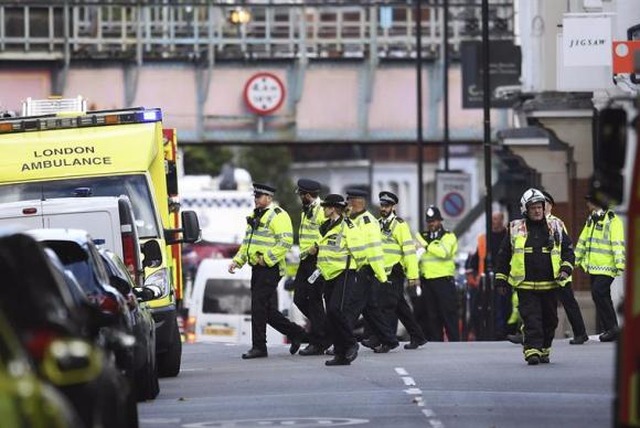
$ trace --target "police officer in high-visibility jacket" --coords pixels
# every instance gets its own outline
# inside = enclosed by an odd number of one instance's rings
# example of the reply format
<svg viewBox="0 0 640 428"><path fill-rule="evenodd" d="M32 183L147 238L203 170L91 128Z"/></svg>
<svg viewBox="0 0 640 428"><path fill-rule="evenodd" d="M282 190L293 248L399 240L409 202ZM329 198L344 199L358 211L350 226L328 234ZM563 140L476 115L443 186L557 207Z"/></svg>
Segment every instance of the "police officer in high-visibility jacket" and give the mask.
<svg viewBox="0 0 640 428"><path fill-rule="evenodd" d="M456 235L444 228L442 222L443 218L439 209L432 205L427 208L425 215L427 224L427 230L421 234L416 234L417 241L425 249L420 259L420 264L422 295L419 301L421 305L426 305L426 309L429 319L430 333L434 341L444 341L443 328L449 341L459 341L458 317L457 302L458 298L454 280L455 270L455 261L458 245Z"/></svg>
<svg viewBox="0 0 640 428"><path fill-rule="evenodd" d="M408 279L408 287L415 287L419 285L419 276L418 261L415 244L408 224L396 214L395 208L399 200L394 193L387 191L379 192L380 214L379 222L382 234L384 263L391 287L381 287L380 305L389 325L394 329L398 319L404 325L410 337L410 342L404 345L404 349L416 349L427 342L423 332L416 320L411 309L404 296L404 287L405 279Z"/></svg>
<svg viewBox="0 0 640 428"><path fill-rule="evenodd" d="M317 257L317 243L320 237L319 228L325 220L323 209L320 204L319 192L321 187L318 181L302 178L297 181L297 193L302 204L302 210L299 231L300 263L295 278L294 302L310 323L309 345L299 351L299 355L307 356L312 355L321 355L330 345L330 340L326 334L325 327L326 319L323 298L323 281L320 277L312 284L307 281L316 269Z"/></svg>
<svg viewBox="0 0 640 428"><path fill-rule="evenodd" d="M247 353L241 355L243 359L259 358L268 356L266 344L266 325L268 324L290 339L290 353L295 355L306 335L303 328L287 319L278 309L277 298L277 286L285 271L285 255L292 245L293 240L292 225L289 215L283 209L273 205L273 199L276 189L268 184L253 183L255 208L252 214L247 217L247 226L244 240L228 269L231 274L248 262L252 267L251 287L252 347Z"/></svg>
<svg viewBox="0 0 640 428"><path fill-rule="evenodd" d="M573 246L560 221L553 217L545 217L545 197L539 190L531 188L526 190L521 198L520 207L524 218L511 221L508 228L508 233L501 245L496 264L496 282L504 284L508 282L517 292L519 304L519 311L523 321L523 356L529 365L536 365L540 363L549 363L551 347L558 321L556 287L564 286L570 281L574 260Z"/></svg>
<svg viewBox="0 0 640 428"><path fill-rule="evenodd" d="M364 284L364 293L361 299L361 312L371 331L378 339L379 343L373 344L373 350L377 353L386 353L398 346L398 341L395 333L386 321L379 305L379 295L381 287L390 287L384 265L381 231L377 220L366 208L366 199L369 193L360 189L347 189L347 200L349 208L349 217L357 227L365 246L366 260L364 265L359 271L359 278ZM368 342L362 341L363 345L368 346Z"/></svg>
<svg viewBox="0 0 640 428"><path fill-rule="evenodd" d="M344 215L347 205L343 197L337 194L328 194L321 204L324 210L324 214L327 219L319 228L320 236L318 243L318 256L317 267L325 282L325 289L327 305L327 320L334 346L334 358L325 362L326 366L349 365L357 356L359 347L353 332L354 320L359 314L359 308L363 285L360 281L356 270L366 262L366 254L362 236L352 221ZM308 279L314 281L315 275Z"/></svg>
<svg viewBox="0 0 640 428"><path fill-rule="evenodd" d="M604 332L599 337L600 341L607 342L616 340L619 334L618 324L612 301L610 288L614 278L620 275L625 269L625 255L623 223L617 215L603 203L599 202L593 195L587 195L587 206L590 212L589 217L579 237L575 252L576 258L576 265L581 267L590 276L592 297L595 304L597 314Z"/></svg>

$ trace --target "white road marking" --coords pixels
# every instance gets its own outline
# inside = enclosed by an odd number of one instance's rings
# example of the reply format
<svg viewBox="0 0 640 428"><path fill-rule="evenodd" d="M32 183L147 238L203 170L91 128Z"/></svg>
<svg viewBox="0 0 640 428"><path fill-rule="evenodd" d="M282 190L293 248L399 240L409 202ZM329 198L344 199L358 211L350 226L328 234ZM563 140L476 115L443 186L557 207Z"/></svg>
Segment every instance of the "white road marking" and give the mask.
<svg viewBox="0 0 640 428"><path fill-rule="evenodd" d="M444 426L444 425L440 420L436 419L430 419L429 421L430 425L434 428L443 428Z"/></svg>
<svg viewBox="0 0 640 428"><path fill-rule="evenodd" d="M402 379L405 385L408 386L415 386L416 384L413 378L408 376L403 376Z"/></svg>
<svg viewBox="0 0 640 428"><path fill-rule="evenodd" d="M404 376L408 375L408 373L404 368L399 367L394 369L398 375Z"/></svg>
<svg viewBox="0 0 640 428"><path fill-rule="evenodd" d="M422 393L421 389L417 388L410 388L403 391L407 394L414 395L422 394Z"/></svg>
<svg viewBox="0 0 640 428"><path fill-rule="evenodd" d="M414 396L412 401L419 407L425 407L425 403L422 394L422 390L416 386L416 382L408 373L403 367L398 367L394 369L398 375L400 375L405 386L414 386L413 388L409 388L404 390L406 394ZM435 419L436 414L432 409L426 408L421 410L432 428L444 428L444 424L439 419Z"/></svg>
<svg viewBox="0 0 640 428"><path fill-rule="evenodd" d="M423 413L427 418L431 418L435 416L435 412L433 410L429 409L425 409L421 411L423 412Z"/></svg>

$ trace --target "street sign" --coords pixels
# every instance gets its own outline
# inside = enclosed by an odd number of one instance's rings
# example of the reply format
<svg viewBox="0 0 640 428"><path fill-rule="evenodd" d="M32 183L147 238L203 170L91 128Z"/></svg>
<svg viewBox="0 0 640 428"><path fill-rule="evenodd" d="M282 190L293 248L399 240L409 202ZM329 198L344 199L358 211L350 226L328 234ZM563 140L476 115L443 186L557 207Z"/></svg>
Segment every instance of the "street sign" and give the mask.
<svg viewBox="0 0 640 428"><path fill-rule="evenodd" d="M285 88L283 83L276 75L266 72L260 72L252 76L245 85L244 90L244 99L247 106L254 113L260 115L267 115L272 113L279 109L284 102L285 94Z"/></svg>
<svg viewBox="0 0 640 428"><path fill-rule="evenodd" d="M452 229L470 210L471 198L471 175L459 172L437 171L436 176L436 204L439 208L448 228Z"/></svg>

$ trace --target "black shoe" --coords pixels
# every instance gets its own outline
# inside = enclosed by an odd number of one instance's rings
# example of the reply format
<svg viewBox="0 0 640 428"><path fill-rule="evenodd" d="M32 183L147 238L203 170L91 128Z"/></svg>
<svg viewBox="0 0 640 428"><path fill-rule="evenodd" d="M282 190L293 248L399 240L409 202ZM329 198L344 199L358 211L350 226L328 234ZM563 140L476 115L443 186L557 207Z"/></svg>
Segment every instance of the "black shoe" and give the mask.
<svg viewBox="0 0 640 428"><path fill-rule="evenodd" d="M325 365L328 366L333 366L350 365L350 361L344 357L336 356L334 356L334 358L330 360L325 361Z"/></svg>
<svg viewBox="0 0 640 428"><path fill-rule="evenodd" d="M541 356L536 355L532 355L525 359L527 360L528 365L537 365L541 362L540 357Z"/></svg>
<svg viewBox="0 0 640 428"><path fill-rule="evenodd" d="M350 362L354 361L356 359L358 355L359 346L356 342L354 345L347 350L345 354L345 358Z"/></svg>
<svg viewBox="0 0 640 428"><path fill-rule="evenodd" d="M262 350L253 348L247 352L243 354L242 355L242 359L264 358L268 356L268 354L266 350Z"/></svg>
<svg viewBox="0 0 640 428"><path fill-rule="evenodd" d="M289 351L291 355L295 355L298 351L300 348L302 342L301 339L297 338L299 339L292 339L290 342L290 344Z"/></svg>
<svg viewBox="0 0 640 428"><path fill-rule="evenodd" d="M550 363L550 359L549 356L546 356L544 355L540 357L540 363L545 364L546 364Z"/></svg>
<svg viewBox="0 0 640 428"><path fill-rule="evenodd" d="M584 335L578 335L576 336L568 342L572 345L579 345L583 344L587 341L589 340L589 336L586 334L582 334Z"/></svg>
<svg viewBox="0 0 640 428"><path fill-rule="evenodd" d="M427 343L427 339L420 339L416 340L412 340L408 343L404 345L404 349L411 350L416 349L421 346Z"/></svg>
<svg viewBox="0 0 640 428"><path fill-rule="evenodd" d="M381 344L377 339L373 339L369 338L370 339L365 339L360 342L363 346L373 350Z"/></svg>
<svg viewBox="0 0 640 428"><path fill-rule="evenodd" d="M599 336L599 340L602 342L611 342L617 340L618 336L619 333L617 329L613 329L603 333Z"/></svg>
<svg viewBox="0 0 640 428"><path fill-rule="evenodd" d="M299 351L299 355L304 356L320 355L324 354L324 351L322 347L313 344L309 344L309 345Z"/></svg>
<svg viewBox="0 0 640 428"><path fill-rule="evenodd" d="M375 353L387 353L391 350L396 348L399 346L398 343L394 343L396 344L382 344L373 349Z"/></svg>
<svg viewBox="0 0 640 428"><path fill-rule="evenodd" d="M335 355L335 351L333 347L328 347L324 352L324 354L329 356L333 356Z"/></svg>
<svg viewBox="0 0 640 428"><path fill-rule="evenodd" d="M522 334L518 333L516 334L511 335L507 335L507 340L515 344L522 344L523 342L523 338Z"/></svg>

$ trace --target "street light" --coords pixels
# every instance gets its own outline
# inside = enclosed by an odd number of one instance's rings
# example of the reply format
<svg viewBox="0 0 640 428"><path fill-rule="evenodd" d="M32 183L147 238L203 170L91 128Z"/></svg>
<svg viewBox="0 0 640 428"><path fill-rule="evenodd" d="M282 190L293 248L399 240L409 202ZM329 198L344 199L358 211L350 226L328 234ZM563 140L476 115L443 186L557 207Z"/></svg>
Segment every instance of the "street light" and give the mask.
<svg viewBox="0 0 640 428"><path fill-rule="evenodd" d="M245 25L250 22L252 18L251 14L247 8L241 7L237 7L233 9L229 12L228 20L232 24L238 26Z"/></svg>

